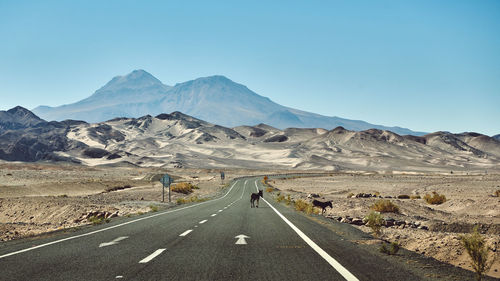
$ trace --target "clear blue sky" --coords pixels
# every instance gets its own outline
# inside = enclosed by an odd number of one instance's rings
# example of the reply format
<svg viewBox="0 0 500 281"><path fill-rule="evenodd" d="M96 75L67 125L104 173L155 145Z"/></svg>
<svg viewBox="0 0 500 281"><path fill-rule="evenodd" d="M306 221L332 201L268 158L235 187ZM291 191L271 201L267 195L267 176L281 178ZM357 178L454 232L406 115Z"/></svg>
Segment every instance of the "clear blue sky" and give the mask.
<svg viewBox="0 0 500 281"><path fill-rule="evenodd" d="M200 1L35 1L0 0L0 111L19 105L32 109L41 104L53 106L75 102L88 96L115 76L127 74L135 69L144 69L169 85L204 76L221 74L282 105L330 116L358 119L377 124L406 127L415 130L431 132L441 130L455 132L474 131L490 135L500 134L500 1L418 0L410 1Z"/></svg>

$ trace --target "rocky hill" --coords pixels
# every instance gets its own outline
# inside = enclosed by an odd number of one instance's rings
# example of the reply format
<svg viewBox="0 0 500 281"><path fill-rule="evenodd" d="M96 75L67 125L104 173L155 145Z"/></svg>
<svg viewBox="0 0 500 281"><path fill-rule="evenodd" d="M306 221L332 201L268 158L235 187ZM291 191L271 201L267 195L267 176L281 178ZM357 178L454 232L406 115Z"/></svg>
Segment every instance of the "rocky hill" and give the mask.
<svg viewBox="0 0 500 281"><path fill-rule="evenodd" d="M330 130L318 128L288 128L283 130L264 124L253 126L224 127L178 112L154 116L148 115L138 118L117 118L104 122L91 124L81 121L46 122L22 107L0 113L3 129L0 133L0 160L33 161L43 160L70 161L87 165L126 165L176 167L281 169L364 170L398 170L411 171L434 170L477 170L498 169L500 161L500 142L494 138L476 133L453 134L445 132L438 132L422 136L400 135L386 130L372 129L361 131L353 131L340 127Z"/></svg>

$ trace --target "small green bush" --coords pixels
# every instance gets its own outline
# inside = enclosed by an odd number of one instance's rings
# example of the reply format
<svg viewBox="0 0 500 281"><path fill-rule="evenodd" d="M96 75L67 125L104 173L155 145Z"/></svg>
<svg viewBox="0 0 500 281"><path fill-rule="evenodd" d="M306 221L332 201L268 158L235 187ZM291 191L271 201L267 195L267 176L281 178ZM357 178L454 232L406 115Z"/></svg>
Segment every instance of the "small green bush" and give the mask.
<svg viewBox="0 0 500 281"><path fill-rule="evenodd" d="M424 197L424 199L428 204L432 204L437 205L446 202L446 198L445 195L441 195L436 192L433 192L432 195L428 194L427 193Z"/></svg>
<svg viewBox="0 0 500 281"><path fill-rule="evenodd" d="M490 248L486 244L484 239L479 232L477 225L473 230L472 234L460 236L461 243L466 250L470 258L471 265L476 273L476 280L481 280L483 275L488 272L492 265L495 259L493 255L491 258L489 254Z"/></svg>
<svg viewBox="0 0 500 281"><path fill-rule="evenodd" d="M186 202L187 201L183 198L178 198L176 201L177 204L185 204Z"/></svg>
<svg viewBox="0 0 500 281"><path fill-rule="evenodd" d="M399 213L399 207L390 201L385 199L379 199L370 207L371 209L381 213L388 212Z"/></svg>
<svg viewBox="0 0 500 281"><path fill-rule="evenodd" d="M152 205L149 205L149 209L150 208L152 212L157 212L158 210L158 206L154 205L150 204Z"/></svg>
<svg viewBox="0 0 500 281"><path fill-rule="evenodd" d="M380 248L380 252L384 253L388 255L394 255L399 251L400 247L400 246L397 242L393 242L387 247L384 243Z"/></svg>
<svg viewBox="0 0 500 281"><path fill-rule="evenodd" d="M102 224L104 220L104 218L102 217L92 216L88 218L88 221L94 225Z"/></svg>
<svg viewBox="0 0 500 281"><path fill-rule="evenodd" d="M367 226L371 228L374 234L374 235L379 236L381 233L381 228L384 222L384 220L380 213L380 212L375 211L371 211L364 219L364 220Z"/></svg>

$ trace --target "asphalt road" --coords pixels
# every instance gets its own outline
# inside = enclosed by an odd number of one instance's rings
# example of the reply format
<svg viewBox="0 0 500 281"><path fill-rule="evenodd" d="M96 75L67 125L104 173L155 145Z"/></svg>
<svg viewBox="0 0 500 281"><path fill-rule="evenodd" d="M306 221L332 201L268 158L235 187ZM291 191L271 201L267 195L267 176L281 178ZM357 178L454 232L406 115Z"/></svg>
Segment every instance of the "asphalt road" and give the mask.
<svg viewBox="0 0 500 281"><path fill-rule="evenodd" d="M0 280L241 280L416 280L427 279L419 275L352 243L326 226L275 202L265 193L258 208L250 208L250 193L263 189L256 178L235 181L224 196L214 200L182 206L133 218L124 218L113 222L68 233L62 233L41 239L25 239L0 246Z"/></svg>

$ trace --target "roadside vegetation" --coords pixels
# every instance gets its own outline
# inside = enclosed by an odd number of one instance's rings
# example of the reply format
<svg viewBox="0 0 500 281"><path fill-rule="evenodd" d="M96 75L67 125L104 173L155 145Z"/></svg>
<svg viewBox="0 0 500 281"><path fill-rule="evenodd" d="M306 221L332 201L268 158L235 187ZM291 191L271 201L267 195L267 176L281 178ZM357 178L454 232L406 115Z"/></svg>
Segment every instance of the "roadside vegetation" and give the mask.
<svg viewBox="0 0 500 281"><path fill-rule="evenodd" d="M380 237L381 233L381 229L383 225L384 221L384 220L380 212L376 211L372 211L364 218L364 222L365 221L367 226L371 228L373 233L375 237Z"/></svg>
<svg viewBox="0 0 500 281"><path fill-rule="evenodd" d="M381 245L380 249L379 247L380 252L389 255L394 255L399 251L400 247L399 243L395 242L391 242L387 247L385 243Z"/></svg>
<svg viewBox="0 0 500 281"><path fill-rule="evenodd" d="M193 189L199 189L198 187L190 183L186 182L182 182L180 183L179 183L171 185L171 191L174 192L185 194L189 194L193 192Z"/></svg>
<svg viewBox="0 0 500 281"><path fill-rule="evenodd" d="M399 207L393 203L389 200L383 199L378 199L370 208L373 210L382 213L390 212L395 213L399 213Z"/></svg>
<svg viewBox="0 0 500 281"><path fill-rule="evenodd" d="M190 196L192 197L184 198L178 198L176 201L177 204L183 204L195 202L203 202L209 200L209 198L199 198L196 196Z"/></svg>
<svg viewBox="0 0 500 281"><path fill-rule="evenodd" d="M424 196L424 200L429 204L438 205L443 203L446 202L446 198L445 195L441 195L438 193L434 191L432 194L433 195L427 194Z"/></svg>
<svg viewBox="0 0 500 281"><path fill-rule="evenodd" d="M476 273L476 280L481 280L484 275L488 272L492 265L495 259L495 256L493 252L490 255L490 247L486 246L485 238L480 235L479 231L477 225L471 234L459 236L462 244L466 250L470 258L470 263L473 269Z"/></svg>

